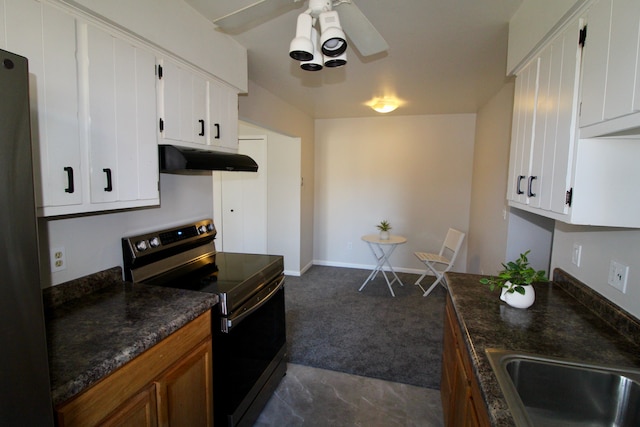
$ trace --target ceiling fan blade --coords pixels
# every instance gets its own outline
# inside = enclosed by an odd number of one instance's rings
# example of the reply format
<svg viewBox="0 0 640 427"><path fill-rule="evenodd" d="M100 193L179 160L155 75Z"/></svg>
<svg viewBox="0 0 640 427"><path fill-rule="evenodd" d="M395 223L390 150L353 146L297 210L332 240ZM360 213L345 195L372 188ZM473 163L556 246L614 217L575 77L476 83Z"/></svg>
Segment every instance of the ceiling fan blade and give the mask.
<svg viewBox="0 0 640 427"><path fill-rule="evenodd" d="M214 20L212 22L225 32L232 32L244 29L251 24L257 21L264 22L282 13L287 6L293 7L297 7L303 0L256 0L255 2L243 8L221 17Z"/></svg>
<svg viewBox="0 0 640 427"><path fill-rule="evenodd" d="M333 9L338 11L340 22L344 30L355 47L362 56L369 56L386 51L389 47L387 43L377 30L355 4L353 0L347 3L341 3Z"/></svg>

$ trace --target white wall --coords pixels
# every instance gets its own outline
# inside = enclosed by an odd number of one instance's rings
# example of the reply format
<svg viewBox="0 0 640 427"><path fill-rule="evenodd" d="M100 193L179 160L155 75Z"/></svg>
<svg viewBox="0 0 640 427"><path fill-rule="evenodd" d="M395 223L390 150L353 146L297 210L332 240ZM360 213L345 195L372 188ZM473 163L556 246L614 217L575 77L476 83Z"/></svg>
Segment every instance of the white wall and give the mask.
<svg viewBox="0 0 640 427"><path fill-rule="evenodd" d="M506 252L506 261L513 261L519 258L520 254L530 251L527 257L530 265L536 270L543 270L548 276L551 275L550 264L552 249L552 243L555 221L548 218L515 208L510 208L508 216L509 225Z"/></svg>
<svg viewBox="0 0 640 427"><path fill-rule="evenodd" d="M496 274L505 260L509 219L506 198L509 155L510 148L514 85L512 81L503 87L493 98L478 111L476 126L473 168L470 222L468 240L468 253L467 272L479 274Z"/></svg>
<svg viewBox="0 0 640 427"><path fill-rule="evenodd" d="M374 263L370 250L361 239L361 235L377 233L375 226L382 220L389 220L393 228L392 233L407 236L408 243L397 248L391 262L402 271L417 271L422 266L413 255L414 251L438 251L450 226L466 232L469 225L469 217L475 124L475 114L454 115L401 116L348 119L316 119L316 185L314 243L314 263L320 264L370 268ZM466 267L466 249L456 261L456 271L464 271Z"/></svg>
<svg viewBox="0 0 640 427"><path fill-rule="evenodd" d="M313 256L314 198L314 120L308 115L286 103L276 96L250 81L248 95L239 97L239 115L240 119L263 128L291 137L300 138L301 176L300 199L300 245L299 249L300 259L300 271L305 272L312 264Z"/></svg>
<svg viewBox="0 0 640 427"><path fill-rule="evenodd" d="M189 176L160 174L161 206L157 207L84 216L55 219L41 219L39 225L41 260L42 288L58 284L116 266L123 266L121 238L127 236L185 223L190 221L213 217L213 194L210 176ZM64 247L66 252L67 269L56 273L50 273L49 248Z"/></svg>
<svg viewBox="0 0 640 427"><path fill-rule="evenodd" d="M557 222L554 232L552 262L552 268L561 268L588 285L596 291L640 319L640 230L602 227L574 226ZM630 266L626 295L607 284L610 263L611 259ZM580 268L571 263L574 243L582 246Z"/></svg>

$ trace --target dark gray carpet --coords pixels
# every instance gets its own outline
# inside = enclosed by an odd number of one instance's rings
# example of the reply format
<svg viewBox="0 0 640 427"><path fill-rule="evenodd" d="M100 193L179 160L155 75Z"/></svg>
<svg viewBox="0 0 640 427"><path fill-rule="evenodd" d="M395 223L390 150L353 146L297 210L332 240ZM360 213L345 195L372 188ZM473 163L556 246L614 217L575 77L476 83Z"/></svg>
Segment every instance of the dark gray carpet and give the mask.
<svg viewBox="0 0 640 427"><path fill-rule="evenodd" d="M385 281L380 275L360 292L358 290L370 272L366 270L320 266L313 266L300 277L287 276L286 284L287 336L290 362L298 364L436 389L440 383L444 304L446 290L440 285L425 299L419 287L414 285L417 275L402 273L398 274L405 285L394 284L395 299L391 296ZM427 277L424 282L429 283L431 278Z"/></svg>

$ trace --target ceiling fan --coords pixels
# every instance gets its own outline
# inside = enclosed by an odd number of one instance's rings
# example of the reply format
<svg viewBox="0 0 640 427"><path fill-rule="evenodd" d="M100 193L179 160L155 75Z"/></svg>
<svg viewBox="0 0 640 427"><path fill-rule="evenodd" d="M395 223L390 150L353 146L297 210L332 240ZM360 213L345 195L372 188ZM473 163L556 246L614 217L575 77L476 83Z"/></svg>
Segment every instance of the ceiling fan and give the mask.
<svg viewBox="0 0 640 427"><path fill-rule="evenodd" d="M321 13L334 11L339 14L339 22L350 41L362 56L370 56L386 51L389 47L385 40L356 5L353 0L308 0L308 9L304 13L310 15L314 20L319 19ZM246 28L250 23L262 19L266 16L284 13L288 7L296 4L302 4L304 0L250 0L250 2L240 9L232 11L221 17L212 20L223 31L230 33L236 32L241 28Z"/></svg>

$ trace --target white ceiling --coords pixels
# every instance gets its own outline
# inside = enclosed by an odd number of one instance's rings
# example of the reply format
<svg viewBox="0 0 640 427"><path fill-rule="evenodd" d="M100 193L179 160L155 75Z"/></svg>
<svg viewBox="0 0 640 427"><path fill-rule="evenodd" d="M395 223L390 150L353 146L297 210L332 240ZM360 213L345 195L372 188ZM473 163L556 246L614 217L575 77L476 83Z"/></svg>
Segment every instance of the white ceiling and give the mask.
<svg viewBox="0 0 640 427"><path fill-rule="evenodd" d="M301 70L298 62L288 57L289 44L295 33L297 15L306 9L306 1L293 4L293 0L291 5L267 16L259 23L244 31L231 35L248 50L248 71L250 80L315 118L340 118L379 115L364 104L374 97L397 96L404 104L391 114L406 115L464 113L475 113L506 81L506 66L508 23L523 0L355 0L358 6L389 44L388 52L363 58L350 46L347 51L348 61L347 66L313 72ZM212 21L220 16L213 16L212 4L237 7L239 0L185 0Z"/></svg>

